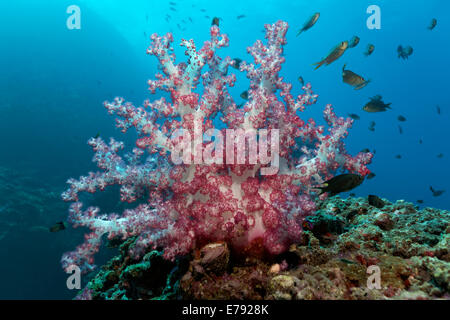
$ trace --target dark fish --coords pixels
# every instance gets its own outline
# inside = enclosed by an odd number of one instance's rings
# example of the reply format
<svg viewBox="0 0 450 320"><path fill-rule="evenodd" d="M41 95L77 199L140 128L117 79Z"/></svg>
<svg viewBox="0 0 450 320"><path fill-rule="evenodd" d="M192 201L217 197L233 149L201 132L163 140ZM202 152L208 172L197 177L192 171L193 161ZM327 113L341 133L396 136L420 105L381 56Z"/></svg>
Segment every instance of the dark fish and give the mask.
<svg viewBox="0 0 450 320"><path fill-rule="evenodd" d="M444 156L445 155L441 153L437 155L437 158L443 158Z"/></svg>
<svg viewBox="0 0 450 320"><path fill-rule="evenodd" d="M399 120L397 121L405 122L406 120L406 118L404 116L400 115L399 115L397 119Z"/></svg>
<svg viewBox="0 0 450 320"><path fill-rule="evenodd" d="M369 153L371 151L367 148L363 149L359 152L365 153Z"/></svg>
<svg viewBox="0 0 450 320"><path fill-rule="evenodd" d="M306 31L315 25L315 24L319 18L320 17L320 13L317 12L309 18L309 19L298 32L297 35L298 37L302 32Z"/></svg>
<svg viewBox="0 0 450 320"><path fill-rule="evenodd" d="M240 66L240 65L242 61L240 58L234 58L233 61L234 62L231 66L234 68L239 70Z"/></svg>
<svg viewBox="0 0 450 320"><path fill-rule="evenodd" d="M49 228L50 233L51 232L58 232L63 230L66 229L66 226L64 222L58 222L56 223L52 226Z"/></svg>
<svg viewBox="0 0 450 320"><path fill-rule="evenodd" d="M191 17L188 17L189 20L192 24L193 21Z"/></svg>
<svg viewBox="0 0 450 320"><path fill-rule="evenodd" d="M399 154L395 156L396 159L400 159L403 157Z"/></svg>
<svg viewBox="0 0 450 320"><path fill-rule="evenodd" d="M372 44L369 44L367 47L366 52L364 52L365 57L366 56L369 56L374 52L375 48L376 47Z"/></svg>
<svg viewBox="0 0 450 320"><path fill-rule="evenodd" d="M336 176L329 180L322 185L324 186L317 188L321 190L320 194L324 193L328 193L332 196L342 192L350 191L358 186L362 183L364 179L361 175L357 174L343 174Z"/></svg>
<svg viewBox="0 0 450 320"><path fill-rule="evenodd" d="M303 87L304 85L304 80L302 76L300 76L299 75L298 80Z"/></svg>
<svg viewBox="0 0 450 320"><path fill-rule="evenodd" d="M370 100L363 108L364 111L371 113L379 112L383 112L387 110L387 109L391 109L390 107L391 103L385 104L382 100L382 99L381 95L377 95L377 96L370 98Z"/></svg>
<svg viewBox="0 0 450 320"><path fill-rule="evenodd" d="M174 6L177 4L175 2L169 1L169 4Z"/></svg>
<svg viewBox="0 0 450 320"><path fill-rule="evenodd" d="M368 197L368 201L369 205L371 205L377 208L383 208L385 204L383 200L377 196L375 195L369 195Z"/></svg>
<svg viewBox="0 0 450 320"><path fill-rule="evenodd" d="M431 187L433 186L430 186L430 189L434 197L437 197L442 195L445 191L446 190L435 190Z"/></svg>
<svg viewBox="0 0 450 320"><path fill-rule="evenodd" d="M353 36L351 40L350 40L348 48L352 48L356 47L359 43L360 42L360 38L358 36L354 36L354 38Z"/></svg>
<svg viewBox="0 0 450 320"><path fill-rule="evenodd" d="M349 70L345 70L346 65L344 64L342 71L343 82L348 84L354 87L355 91L363 88L370 82L370 80L366 80L361 76Z"/></svg>
<svg viewBox="0 0 450 320"><path fill-rule="evenodd" d="M201 12L206 12L206 9L202 9L204 8L200 9Z"/></svg>
<svg viewBox="0 0 450 320"><path fill-rule="evenodd" d="M212 20L211 26L212 25L214 25L219 26L220 18L216 17L215 16Z"/></svg>
<svg viewBox="0 0 450 320"><path fill-rule="evenodd" d="M360 120L360 118L357 114L351 113L347 115L354 120Z"/></svg>
<svg viewBox="0 0 450 320"><path fill-rule="evenodd" d="M436 109L438 114L440 115L441 114L441 110L439 106L437 104Z"/></svg>
<svg viewBox="0 0 450 320"><path fill-rule="evenodd" d="M357 195L354 193L350 193L349 195L350 197L354 197Z"/></svg>
<svg viewBox="0 0 450 320"><path fill-rule="evenodd" d="M398 57L398 58L407 59L411 56L413 52L413 48L410 46L402 47L400 44L397 49Z"/></svg>
<svg viewBox="0 0 450 320"><path fill-rule="evenodd" d="M436 27L437 23L437 19L433 18L431 21L430 26L428 28L430 31L434 29Z"/></svg>
<svg viewBox="0 0 450 320"><path fill-rule="evenodd" d="M246 17L246 16L242 14L243 15L238 15L237 18L238 20Z"/></svg>
<svg viewBox="0 0 450 320"><path fill-rule="evenodd" d="M96 139L100 137L100 132L98 132L94 137L94 139Z"/></svg>
<svg viewBox="0 0 450 320"><path fill-rule="evenodd" d="M376 174L372 172L367 175L367 179L373 179L376 175Z"/></svg>
<svg viewBox="0 0 450 320"><path fill-rule="evenodd" d="M422 200L417 200L417 203L422 204L425 202Z"/></svg>
<svg viewBox="0 0 450 320"><path fill-rule="evenodd" d="M168 8L172 11L176 11L175 12L177 11L174 7L170 7Z"/></svg>
<svg viewBox="0 0 450 320"><path fill-rule="evenodd" d="M369 128L370 131L375 131L375 127L376 123L373 121L371 121Z"/></svg>
<svg viewBox="0 0 450 320"><path fill-rule="evenodd" d="M248 100L248 91L245 91L241 93L240 96L242 99Z"/></svg>
<svg viewBox="0 0 450 320"><path fill-rule="evenodd" d="M399 124L398 129L399 127L399 133L402 134L403 134L403 130L401 126Z"/></svg>
<svg viewBox="0 0 450 320"><path fill-rule="evenodd" d="M334 48L332 50L328 55L327 57L322 60L312 65L316 65L315 71L316 70L323 65L328 65L340 58L345 52L348 47L348 43L347 41L343 41L338 45Z"/></svg>
<svg viewBox="0 0 450 320"><path fill-rule="evenodd" d="M421 139L419 139L419 144L422 144L423 142L423 140Z"/></svg>

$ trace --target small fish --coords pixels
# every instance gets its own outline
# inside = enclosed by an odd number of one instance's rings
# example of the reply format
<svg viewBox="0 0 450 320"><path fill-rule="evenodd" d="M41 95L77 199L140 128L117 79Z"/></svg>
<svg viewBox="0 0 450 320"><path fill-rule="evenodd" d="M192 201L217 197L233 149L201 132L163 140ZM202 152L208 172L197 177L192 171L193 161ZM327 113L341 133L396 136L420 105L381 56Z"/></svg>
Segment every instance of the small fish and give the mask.
<svg viewBox="0 0 450 320"><path fill-rule="evenodd" d="M399 133L402 134L403 134L403 129L399 124L398 129L399 127Z"/></svg>
<svg viewBox="0 0 450 320"><path fill-rule="evenodd" d="M357 263L350 260L344 258L340 258L339 260L344 263L349 264L357 264Z"/></svg>
<svg viewBox="0 0 450 320"><path fill-rule="evenodd" d="M399 115L397 119L399 120L397 121L405 122L406 120L406 118L404 116L400 115Z"/></svg>
<svg viewBox="0 0 450 320"><path fill-rule="evenodd" d="M193 21L191 17L188 17L189 20L192 24Z"/></svg>
<svg viewBox="0 0 450 320"><path fill-rule="evenodd" d="M360 118L357 114L351 113L347 115L354 120L360 120Z"/></svg>
<svg viewBox="0 0 450 320"><path fill-rule="evenodd" d="M175 2L171 1L169 1L169 4L174 6L177 4Z"/></svg>
<svg viewBox="0 0 450 320"><path fill-rule="evenodd" d="M98 132L94 137L94 139L96 139L100 137L100 132Z"/></svg>
<svg viewBox="0 0 450 320"><path fill-rule="evenodd" d="M336 176L329 180L324 182L323 186L318 188L320 190L320 194L324 193L328 193L332 196L342 192L350 191L358 186L362 183L364 179L362 175L356 174L343 174Z"/></svg>
<svg viewBox="0 0 450 320"><path fill-rule="evenodd" d="M51 232L58 232L63 230L66 229L66 224L63 222L58 222L56 223L52 226L49 228L50 233Z"/></svg>
<svg viewBox="0 0 450 320"><path fill-rule="evenodd" d="M361 76L349 70L345 70L346 65L344 64L342 71L343 82L348 84L354 87L355 91L363 88L370 82L370 80L366 80Z"/></svg>
<svg viewBox="0 0 450 320"><path fill-rule="evenodd" d="M366 52L364 52L364 55L367 57L371 55L374 51L375 50L375 46L373 44L369 44L367 47Z"/></svg>
<svg viewBox="0 0 450 320"><path fill-rule="evenodd" d="M410 46L402 47L400 44L397 49L398 57L399 58L401 58L405 60L409 58L412 54L413 52L413 48Z"/></svg>
<svg viewBox="0 0 450 320"><path fill-rule="evenodd" d="M240 65L242 61L240 58L234 58L233 61L234 62L231 66L234 68L239 70L240 66Z"/></svg>
<svg viewBox="0 0 450 320"><path fill-rule="evenodd" d="M423 144L423 140L421 139L419 139L419 144Z"/></svg>
<svg viewBox="0 0 450 320"><path fill-rule="evenodd" d="M304 80L302 76L300 76L299 75L298 80L303 87L304 85Z"/></svg>
<svg viewBox="0 0 450 320"><path fill-rule="evenodd" d="M396 159L400 159L403 157L399 154L395 156Z"/></svg>
<svg viewBox="0 0 450 320"><path fill-rule="evenodd" d="M376 175L376 174L372 172L367 175L367 179L373 179Z"/></svg>
<svg viewBox="0 0 450 320"><path fill-rule="evenodd" d="M373 206L379 209L383 208L385 204L383 200L382 199L375 195L369 195L368 197L368 201L369 205Z"/></svg>
<svg viewBox="0 0 450 320"><path fill-rule="evenodd" d="M320 14L321 13L317 12L309 18L309 19L298 32L297 35L298 37L302 32L306 31L315 25L315 24L318 20L320 16Z"/></svg>
<svg viewBox="0 0 450 320"><path fill-rule="evenodd" d="M246 17L246 16L242 14L243 15L239 15L236 17L238 20Z"/></svg>
<svg viewBox="0 0 450 320"><path fill-rule="evenodd" d="M417 203L422 204L425 202L422 200L417 200Z"/></svg>
<svg viewBox="0 0 450 320"><path fill-rule="evenodd" d="M240 96L242 99L247 100L248 100L248 91L245 91L241 93Z"/></svg>
<svg viewBox="0 0 450 320"><path fill-rule="evenodd" d="M206 9L202 9L204 8L200 9L201 12L206 12Z"/></svg>
<svg viewBox="0 0 450 320"><path fill-rule="evenodd" d="M445 156L443 155L445 154L441 153L437 155L437 158L442 158Z"/></svg>
<svg viewBox="0 0 450 320"><path fill-rule="evenodd" d="M381 95L377 95L377 96L370 98L370 100L363 108L364 111L371 113L379 112L383 112L390 108L391 103L386 104L382 101L382 97Z"/></svg>
<svg viewBox="0 0 450 320"><path fill-rule="evenodd" d="M441 114L441 110L439 105L437 105L436 108L437 113L440 115Z"/></svg>
<svg viewBox="0 0 450 320"><path fill-rule="evenodd" d="M432 186L430 186L430 190L432 193L434 197L438 197L442 195L445 191L446 190L434 190Z"/></svg>
<svg viewBox="0 0 450 320"><path fill-rule="evenodd" d="M322 60L312 65L316 65L315 71L316 70L323 65L328 65L340 58L345 52L348 47L348 41L343 41L338 45L334 48L332 50L328 55L327 57Z"/></svg>
<svg viewBox="0 0 450 320"><path fill-rule="evenodd" d="M353 36L351 40L350 40L348 48L352 48L356 47L359 43L360 42L360 38L358 36L354 36L354 38Z"/></svg>
<svg viewBox="0 0 450 320"><path fill-rule="evenodd" d="M212 20L211 26L212 25L214 25L219 26L220 18L216 17L215 16Z"/></svg>
<svg viewBox="0 0 450 320"><path fill-rule="evenodd" d="M350 197L354 197L357 195L354 193L350 193L349 195Z"/></svg>
<svg viewBox="0 0 450 320"><path fill-rule="evenodd" d="M371 121L369 128L369 130L373 132L374 130L375 132L375 127L376 123L373 121Z"/></svg>
<svg viewBox="0 0 450 320"><path fill-rule="evenodd" d="M437 19L433 18L431 21L431 22L428 28L430 31L434 29L436 27L437 23Z"/></svg>
<svg viewBox="0 0 450 320"><path fill-rule="evenodd" d="M169 7L170 10L176 12L177 10L173 7Z"/></svg>
<svg viewBox="0 0 450 320"><path fill-rule="evenodd" d="M371 151L367 148L363 149L359 152L365 153L369 153Z"/></svg>

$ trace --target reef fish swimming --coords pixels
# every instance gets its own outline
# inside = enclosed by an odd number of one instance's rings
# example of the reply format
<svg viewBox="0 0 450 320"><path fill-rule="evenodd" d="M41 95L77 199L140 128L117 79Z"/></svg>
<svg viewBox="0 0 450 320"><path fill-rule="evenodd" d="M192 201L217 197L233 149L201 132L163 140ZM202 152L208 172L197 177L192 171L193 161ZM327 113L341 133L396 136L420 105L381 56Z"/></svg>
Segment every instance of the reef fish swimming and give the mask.
<svg viewBox="0 0 450 320"><path fill-rule="evenodd" d="M370 80L366 80L361 76L355 73L350 70L345 70L346 65L344 65L342 71L343 82L350 85L354 87L355 91L363 88L370 82Z"/></svg>
<svg viewBox="0 0 450 320"><path fill-rule="evenodd" d="M302 32L306 31L315 25L315 24L318 20L320 16L320 15L319 11L312 16L310 18L303 26L298 32L297 35L298 37Z"/></svg>
<svg viewBox="0 0 450 320"><path fill-rule="evenodd" d="M333 49L332 50L327 57L322 60L318 62L313 64L313 65L317 65L315 69L316 70L323 65L323 64L328 65L340 58L345 52L348 47L348 41L343 41Z"/></svg>
<svg viewBox="0 0 450 320"><path fill-rule="evenodd" d="M328 193L332 196L342 192L350 191L358 186L362 183L364 179L361 175L357 174L343 174L336 176L329 180L324 182L323 186L318 188L321 190L320 194L324 193Z"/></svg>

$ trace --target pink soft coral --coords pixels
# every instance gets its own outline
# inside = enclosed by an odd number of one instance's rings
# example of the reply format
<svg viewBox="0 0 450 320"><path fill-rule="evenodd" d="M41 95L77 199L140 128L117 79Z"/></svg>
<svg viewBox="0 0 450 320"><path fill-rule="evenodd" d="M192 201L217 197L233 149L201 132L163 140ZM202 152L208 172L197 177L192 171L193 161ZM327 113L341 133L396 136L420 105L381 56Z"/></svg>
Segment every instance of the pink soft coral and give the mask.
<svg viewBox="0 0 450 320"><path fill-rule="evenodd" d="M95 152L94 160L102 171L77 180L69 179L70 188L62 194L65 201L72 201L69 220L76 226L84 226L91 229L84 243L73 252L67 253L62 258L64 268L74 263L86 271L93 269L93 256L99 249L102 236L127 238L137 236L132 254L138 255L150 247L164 247L164 256L169 259L185 254L200 244L209 241L226 241L235 249L249 248L255 242L262 243L267 253L278 254L300 238L304 218L314 212L315 206L310 195L314 187L331 177L340 169L365 175L369 173L366 167L373 155L362 152L353 158L346 153L343 142L352 123L351 119L338 118L329 105L325 107L324 116L329 126L328 133L311 119L306 123L298 116L306 107L316 102L317 95L313 94L309 83L303 87L305 93L294 98L291 93L292 84L285 83L279 73L284 60L283 47L286 43L287 23L279 21L272 25L265 25L267 44L258 40L248 51L254 57L254 63L241 62L240 67L251 81L248 102L239 108L226 89L233 86L237 78L227 70L236 62L229 58L221 59L216 54L217 49L228 45L228 38L215 26L210 27L211 38L199 51L192 40L182 40L181 45L185 47L189 62L176 64L172 46L173 38L170 33L162 37L154 34L148 53L158 58L162 72L156 79L149 81L150 91L163 90L170 93L171 103L162 98L152 102L146 101L143 107L136 107L120 98L104 105L110 113L118 115L117 126L125 131L133 126L138 132L137 148L123 160L118 154L123 145L112 138L108 146L100 137L89 141ZM228 137L232 129L240 133L264 129L271 148L279 139L279 145L268 154L268 159L280 164L276 169L249 161L239 164L218 153L217 142L199 141L198 133L213 129L213 121L220 114L226 129L216 131ZM77 195L84 191L92 193L112 185L121 185L121 200L129 202L145 199L145 203L120 214L99 215L99 208L91 207L83 211ZM185 163L175 164L170 158L177 143L188 146L182 137L172 138L182 129L194 138L194 152L183 155ZM200 156L207 150L216 160L207 163ZM200 96L195 91L201 79L203 92ZM145 161L140 160L146 150L151 154ZM227 152L240 150L227 145ZM259 145L260 156L263 148Z"/></svg>

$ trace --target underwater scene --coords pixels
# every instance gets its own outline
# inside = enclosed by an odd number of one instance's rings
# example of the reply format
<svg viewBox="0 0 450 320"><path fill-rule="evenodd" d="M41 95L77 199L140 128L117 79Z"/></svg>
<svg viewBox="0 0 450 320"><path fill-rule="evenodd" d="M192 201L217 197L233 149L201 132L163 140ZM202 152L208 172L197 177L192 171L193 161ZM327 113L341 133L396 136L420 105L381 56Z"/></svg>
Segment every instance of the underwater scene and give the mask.
<svg viewBox="0 0 450 320"><path fill-rule="evenodd" d="M450 70L450 1L440 0L419 1L359 0L246 0L242 1L166 0L17 0L0 2L0 143L0 300L333 300L450 300L450 99L448 81ZM182 315L213 315L214 311L190 306Z"/></svg>

